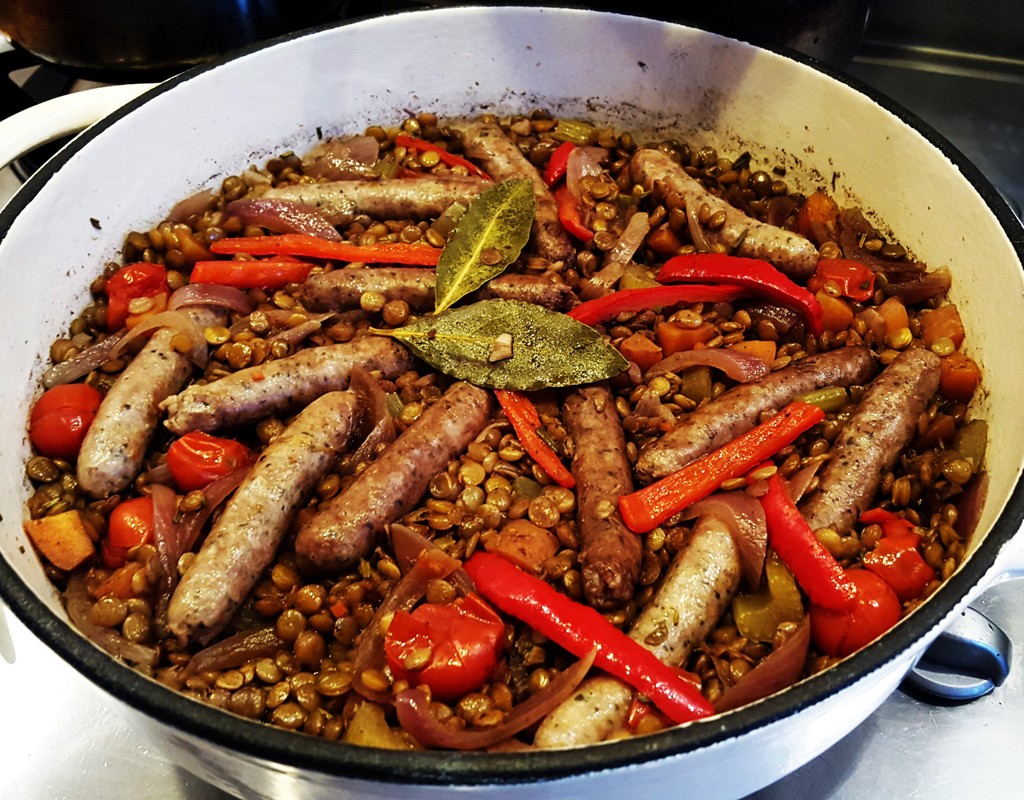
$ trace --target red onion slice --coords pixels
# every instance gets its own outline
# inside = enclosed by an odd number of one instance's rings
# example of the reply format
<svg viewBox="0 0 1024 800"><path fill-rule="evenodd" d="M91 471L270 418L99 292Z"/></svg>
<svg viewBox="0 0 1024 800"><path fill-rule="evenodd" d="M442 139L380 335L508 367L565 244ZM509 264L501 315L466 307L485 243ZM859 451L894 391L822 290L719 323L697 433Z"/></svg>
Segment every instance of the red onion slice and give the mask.
<svg viewBox="0 0 1024 800"><path fill-rule="evenodd" d="M122 330L95 343L72 358L49 367L43 375L42 381L45 388L72 382L86 375L117 356L113 355L117 349L121 339L125 336L126 330Z"/></svg>
<svg viewBox="0 0 1024 800"><path fill-rule="evenodd" d="M259 226L276 233L301 233L332 241L342 241L342 237L327 218L314 207L297 202L273 198L257 198L242 198L232 202L224 209L227 213L238 216L245 224Z"/></svg>
<svg viewBox="0 0 1024 800"><path fill-rule="evenodd" d="M767 530L764 512L760 502L743 491L718 492L692 505L683 512L685 519L693 519L704 516L709 516L719 520L729 529L737 546L744 585L751 591L759 591L767 549Z"/></svg>
<svg viewBox="0 0 1024 800"><path fill-rule="evenodd" d="M90 620L90 610L92 603L87 591L85 572L71 576L63 596L64 602L71 621L87 638L112 656L118 657L137 666L155 667L158 661L158 651L154 648L131 642L114 629L97 626Z"/></svg>
<svg viewBox="0 0 1024 800"><path fill-rule="evenodd" d="M380 145L375 137L364 135L331 138L322 142L307 153L303 160L304 174L330 181L345 180L364 178L373 173L380 154Z"/></svg>
<svg viewBox="0 0 1024 800"><path fill-rule="evenodd" d="M544 688L513 708L502 722L490 728L460 730L443 725L430 711L428 695L420 688L403 689L394 699L400 725L425 747L465 750L475 750L494 746L512 737L542 719L572 695L588 672L594 661L596 650L592 650L589 654L562 672Z"/></svg>
<svg viewBox="0 0 1024 800"><path fill-rule="evenodd" d="M206 305L226 308L239 313L249 314L253 311L254 303L245 292L234 287L223 286L215 284L187 284L174 292L169 299L168 304L169 310L177 310L185 306L198 305Z"/></svg>
<svg viewBox="0 0 1024 800"><path fill-rule="evenodd" d="M185 223L190 217L201 215L212 207L217 198L217 194L212 190L206 189L195 193L178 202L171 210L167 216L168 221L176 223Z"/></svg>
<svg viewBox="0 0 1024 800"><path fill-rule="evenodd" d="M763 360L755 356L727 348L702 348L675 352L650 367L645 374L645 379L670 372L677 373L692 366L705 365L722 371L729 377L741 383L757 381L769 374L770 368Z"/></svg>

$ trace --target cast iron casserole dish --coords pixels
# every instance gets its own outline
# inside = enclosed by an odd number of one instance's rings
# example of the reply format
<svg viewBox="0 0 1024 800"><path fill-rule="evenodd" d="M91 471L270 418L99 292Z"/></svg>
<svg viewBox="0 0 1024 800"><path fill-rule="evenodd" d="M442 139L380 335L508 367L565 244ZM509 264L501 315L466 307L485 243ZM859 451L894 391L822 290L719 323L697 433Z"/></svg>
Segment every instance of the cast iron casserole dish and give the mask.
<svg viewBox="0 0 1024 800"><path fill-rule="evenodd" d="M355 130L413 107L451 115L541 107L655 132L677 130L730 149L747 142L773 149L798 172L829 175L838 193L874 211L927 263L949 263L955 277L953 291L987 375L981 414L990 421L989 493L971 556L926 604L884 637L838 666L751 707L659 734L575 751L510 754L393 753L316 740L248 722L177 696L103 654L70 627L22 531L23 465L28 449L23 413L6 413L0 441L4 459L2 591L5 599L36 635L119 702L119 706L174 762L239 796L391 797L411 791L440 798L459 786L487 796L572 797L594 789L635 797L680 785L716 797L739 797L786 774L842 737L884 700L932 639L978 592L1014 569L1014 548L1006 548L1021 523L1020 459L1012 428L1020 361L999 324L1020 317L1024 235L994 189L943 140L894 104L795 56L773 53L689 28L624 16L563 9L463 8L398 14L325 28L255 48L166 82L76 139L30 181L2 213L0 257L8 287L2 302L8 319L17 319L7 370L17 377L2 389L5 409L28 409L51 340L85 299L90 278L118 247L122 232L154 220L174 201L251 161L257 163L286 147L300 151L322 132ZM39 235L59 219L62 237ZM404 56L382 64L381 48Z"/></svg>

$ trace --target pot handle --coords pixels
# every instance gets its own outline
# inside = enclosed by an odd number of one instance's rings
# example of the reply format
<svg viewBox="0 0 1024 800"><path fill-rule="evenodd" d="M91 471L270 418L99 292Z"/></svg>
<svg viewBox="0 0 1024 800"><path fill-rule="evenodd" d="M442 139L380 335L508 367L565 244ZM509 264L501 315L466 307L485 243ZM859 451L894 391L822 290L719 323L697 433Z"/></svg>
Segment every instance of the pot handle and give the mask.
<svg viewBox="0 0 1024 800"><path fill-rule="evenodd" d="M38 147L65 136L78 133L153 87L154 83L130 84L102 86L68 94L39 103L0 121L0 168L5 167L14 160Z"/></svg>

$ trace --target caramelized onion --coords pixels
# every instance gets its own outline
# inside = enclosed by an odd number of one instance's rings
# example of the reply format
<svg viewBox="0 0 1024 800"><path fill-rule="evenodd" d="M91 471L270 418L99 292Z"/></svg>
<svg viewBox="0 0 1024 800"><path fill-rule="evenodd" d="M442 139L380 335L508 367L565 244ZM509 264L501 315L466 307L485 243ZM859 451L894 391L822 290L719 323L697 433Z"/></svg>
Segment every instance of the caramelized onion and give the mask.
<svg viewBox="0 0 1024 800"><path fill-rule="evenodd" d="M350 388L358 397L358 406L363 417L360 427L365 433L363 441L340 462L339 472L346 473L354 469L359 463L372 461L382 448L393 441L396 435L394 421L387 408L387 396L377 381L364 368L356 367L351 371Z"/></svg>
<svg viewBox="0 0 1024 800"><path fill-rule="evenodd" d="M711 243L708 239L697 215L697 202L691 202L686 204L686 217L689 231L695 247L700 252L713 252L713 247Z"/></svg>
<svg viewBox="0 0 1024 800"><path fill-rule="evenodd" d="M91 641L110 654L138 666L155 667L158 661L158 651L154 648L129 641L115 630L97 625L91 621L90 612L92 602L87 590L85 573L79 573L70 578L63 597L68 614L75 626Z"/></svg>
<svg viewBox="0 0 1024 800"><path fill-rule="evenodd" d="M616 242L609 250L605 259L605 266L588 280L581 282L581 299L590 300L608 294L623 275L636 252L642 245L650 229L648 213L636 212L632 216Z"/></svg>
<svg viewBox="0 0 1024 800"><path fill-rule="evenodd" d="M158 329L169 328L188 337L190 346L189 351L190 358L199 368L205 368L208 357L208 350L203 330L187 312L179 310L158 313L145 319L125 334L111 353L111 358L116 358L125 352L131 343L138 339L151 335Z"/></svg>
<svg viewBox="0 0 1024 800"><path fill-rule="evenodd" d="M725 690L713 704L716 712L724 712L766 697L793 684L801 678L805 664L811 636L809 617L805 616L795 632L733 685Z"/></svg>
<svg viewBox="0 0 1024 800"><path fill-rule="evenodd" d="M215 643L196 653L189 662L183 675L187 677L198 672L213 670L219 671L240 666L248 662L275 655L279 651L287 648L287 643L277 636L273 625L243 631Z"/></svg>
<svg viewBox="0 0 1024 800"><path fill-rule="evenodd" d="M154 616L161 625L166 619L166 614L178 577L177 565L181 554L179 531L173 519L177 510L177 496L173 489L163 484L153 484L150 489L153 506L153 533L160 573L157 583L157 597Z"/></svg>
<svg viewBox="0 0 1024 800"><path fill-rule="evenodd" d="M491 727L470 730L460 729L443 724L430 711L430 701L426 692L418 688L406 689L396 695L395 704L400 726L425 747L465 750L483 749L501 743L542 719L571 696L586 675L594 661L596 650L592 650L589 654L558 674L549 684L522 703L515 705L502 722Z"/></svg>
<svg viewBox="0 0 1024 800"><path fill-rule="evenodd" d="M184 514L178 526L179 544L178 550L180 554L188 552L193 548L205 523L211 515L241 483L250 470L251 466L243 466L226 475L214 480L202 490L206 501L201 508L196 511Z"/></svg>
<svg viewBox="0 0 1024 800"><path fill-rule="evenodd" d="M645 374L645 379L670 372L677 373L693 366L704 365L720 370L734 380L743 383L755 381L765 377L770 371L769 366L760 358L728 348L703 348L690 350L677 351L650 367Z"/></svg>
<svg viewBox="0 0 1024 800"><path fill-rule="evenodd" d="M301 233L332 241L341 241L342 237L327 218L313 206L282 199L258 198L245 198L231 202L225 209L227 213L238 216L244 224L259 226L276 233Z"/></svg>

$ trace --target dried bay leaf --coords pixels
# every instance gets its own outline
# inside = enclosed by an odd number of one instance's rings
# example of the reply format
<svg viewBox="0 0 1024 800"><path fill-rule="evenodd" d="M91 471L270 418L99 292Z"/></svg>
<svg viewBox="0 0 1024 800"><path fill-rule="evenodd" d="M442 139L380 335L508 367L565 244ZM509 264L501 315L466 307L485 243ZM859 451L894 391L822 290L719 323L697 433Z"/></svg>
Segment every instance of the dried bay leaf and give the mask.
<svg viewBox="0 0 1024 800"><path fill-rule="evenodd" d="M505 270L519 255L528 240L536 209L536 202L531 182L523 177L501 182L488 189L473 201L459 219L456 228L443 250L438 264L435 291L435 313L443 311Z"/></svg>
<svg viewBox="0 0 1024 800"><path fill-rule="evenodd" d="M400 328L374 331L401 340L420 358L444 374L483 387L528 391L587 384L613 377L627 368L628 362L591 327L560 313L529 303L515 300L491 299L421 317ZM506 342L511 335L512 356L491 360L500 336Z"/></svg>

